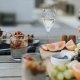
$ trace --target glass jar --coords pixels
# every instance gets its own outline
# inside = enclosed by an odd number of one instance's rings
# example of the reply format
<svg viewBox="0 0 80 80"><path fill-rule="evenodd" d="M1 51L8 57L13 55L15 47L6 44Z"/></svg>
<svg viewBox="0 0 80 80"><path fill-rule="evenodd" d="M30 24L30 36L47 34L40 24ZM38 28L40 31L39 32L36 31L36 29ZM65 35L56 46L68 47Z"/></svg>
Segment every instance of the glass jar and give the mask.
<svg viewBox="0 0 80 80"><path fill-rule="evenodd" d="M27 36L22 35L14 36L14 35L10 37L10 43L11 51L11 55L12 59L21 59L22 55L26 53L27 52L28 42Z"/></svg>
<svg viewBox="0 0 80 80"><path fill-rule="evenodd" d="M46 80L45 70L46 70L45 66L41 63L40 62L40 55L35 53L31 53L23 55L22 60L22 80Z"/></svg>

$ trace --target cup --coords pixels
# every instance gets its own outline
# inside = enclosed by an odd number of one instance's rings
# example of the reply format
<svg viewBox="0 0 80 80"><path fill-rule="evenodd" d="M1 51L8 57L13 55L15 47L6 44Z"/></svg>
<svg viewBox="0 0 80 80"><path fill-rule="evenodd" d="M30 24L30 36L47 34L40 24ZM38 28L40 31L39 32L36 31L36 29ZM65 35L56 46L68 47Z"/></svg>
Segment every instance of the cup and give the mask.
<svg viewBox="0 0 80 80"><path fill-rule="evenodd" d="M28 54L23 55L22 60L22 80L46 80L46 76L45 73L46 67L45 69L44 64L43 66L41 62L40 64L41 60L40 62L41 58L40 55L35 53L28 53L30 54L26 53Z"/></svg>
<svg viewBox="0 0 80 80"><path fill-rule="evenodd" d="M14 36L10 37L10 44L11 52L11 56L13 60L17 60L20 59L21 60L22 55L26 53L27 53L28 41L27 36L22 35L20 36L16 36L12 35Z"/></svg>

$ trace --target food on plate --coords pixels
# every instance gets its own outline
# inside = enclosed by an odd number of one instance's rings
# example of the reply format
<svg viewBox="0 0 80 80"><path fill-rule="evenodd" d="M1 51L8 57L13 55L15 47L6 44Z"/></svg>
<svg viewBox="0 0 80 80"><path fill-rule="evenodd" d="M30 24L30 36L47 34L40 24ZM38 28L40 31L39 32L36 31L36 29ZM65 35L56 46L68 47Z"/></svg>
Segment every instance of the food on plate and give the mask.
<svg viewBox="0 0 80 80"><path fill-rule="evenodd" d="M64 55L64 56L55 57L55 58L60 59L68 59L68 56Z"/></svg>
<svg viewBox="0 0 80 80"><path fill-rule="evenodd" d="M71 61L71 62L67 64L67 68L69 69L72 69L72 65L76 63L78 63L78 61L76 60L75 60Z"/></svg>
<svg viewBox="0 0 80 80"><path fill-rule="evenodd" d="M26 56L28 57L24 57L22 61L22 67L23 65L22 70L23 75L22 76L23 80L34 80L32 79L37 80L45 80L46 76L45 78L45 73L46 69L44 65L40 63L32 57L30 56Z"/></svg>
<svg viewBox="0 0 80 80"><path fill-rule="evenodd" d="M78 53L79 48L80 50L80 44L79 42L76 46L75 50L74 50L77 55Z"/></svg>
<svg viewBox="0 0 80 80"><path fill-rule="evenodd" d="M69 40L66 44L66 48L71 51L74 51L76 47L76 46L73 41L74 40Z"/></svg>
<svg viewBox="0 0 80 80"><path fill-rule="evenodd" d="M57 69L60 71L65 71L66 70L66 66L63 64L61 64L57 66Z"/></svg>
<svg viewBox="0 0 80 80"><path fill-rule="evenodd" d="M72 68L74 75L75 76L77 80L80 80L80 63L77 63L73 65Z"/></svg>
<svg viewBox="0 0 80 80"><path fill-rule="evenodd" d="M57 51L57 48L55 43L50 43L52 44L46 44L47 49L50 51Z"/></svg>
<svg viewBox="0 0 80 80"><path fill-rule="evenodd" d="M28 43L27 39L28 39L26 35L25 35L20 31L15 32L10 38L10 41L11 53L12 56L15 57L21 58L22 54L26 53L27 51Z"/></svg>
<svg viewBox="0 0 80 80"><path fill-rule="evenodd" d="M59 41L61 42L50 43L43 46L42 45L42 49L48 51L46 50L53 51L57 51L62 50L65 46L65 41Z"/></svg>
<svg viewBox="0 0 80 80"><path fill-rule="evenodd" d="M80 43L78 43L77 46L78 49L80 49Z"/></svg>
<svg viewBox="0 0 80 80"><path fill-rule="evenodd" d="M46 51L48 51L48 49L46 45L42 45L42 49Z"/></svg>
<svg viewBox="0 0 80 80"><path fill-rule="evenodd" d="M76 51L78 50L74 48L76 48L76 46L73 41L74 40L69 40L66 44L65 41L61 41L53 43L47 44L46 44L43 46L42 47L43 50L48 51L46 50L53 51L59 51L65 49L70 50L68 51L72 51L76 50Z"/></svg>
<svg viewBox="0 0 80 80"><path fill-rule="evenodd" d="M63 73L63 74L66 80L67 78L68 80L72 78L72 74L67 70L66 69Z"/></svg>
<svg viewBox="0 0 80 80"><path fill-rule="evenodd" d="M78 50L80 49L76 48L74 49L76 50L74 50L76 54L78 54Z"/></svg>
<svg viewBox="0 0 80 80"><path fill-rule="evenodd" d="M61 42L57 42L58 46L58 50L60 50L64 49L65 45L65 41L59 41Z"/></svg>
<svg viewBox="0 0 80 80"><path fill-rule="evenodd" d="M79 62L75 60L71 62L70 62L67 64L65 64L53 65L53 68L51 73L51 77L56 80L70 80L74 78L75 78L72 68L73 65ZM70 65L70 68L67 66Z"/></svg>
<svg viewBox="0 0 80 80"><path fill-rule="evenodd" d="M63 72L59 72L57 75L57 80L63 80L64 78Z"/></svg>

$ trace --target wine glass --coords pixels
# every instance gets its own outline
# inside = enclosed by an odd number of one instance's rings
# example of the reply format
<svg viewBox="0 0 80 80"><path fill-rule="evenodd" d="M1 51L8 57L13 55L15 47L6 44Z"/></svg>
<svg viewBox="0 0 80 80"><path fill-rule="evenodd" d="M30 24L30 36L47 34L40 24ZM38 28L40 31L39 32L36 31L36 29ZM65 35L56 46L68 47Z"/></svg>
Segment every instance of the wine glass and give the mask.
<svg viewBox="0 0 80 80"><path fill-rule="evenodd" d="M78 25L78 38L80 41L80 22ZM80 10L79 8L78 16L78 20L80 20Z"/></svg>
<svg viewBox="0 0 80 80"><path fill-rule="evenodd" d="M44 9L42 13L42 19L47 32L48 40L48 44L49 42L49 34L50 30L52 27L55 20L55 18L56 10L54 9Z"/></svg>

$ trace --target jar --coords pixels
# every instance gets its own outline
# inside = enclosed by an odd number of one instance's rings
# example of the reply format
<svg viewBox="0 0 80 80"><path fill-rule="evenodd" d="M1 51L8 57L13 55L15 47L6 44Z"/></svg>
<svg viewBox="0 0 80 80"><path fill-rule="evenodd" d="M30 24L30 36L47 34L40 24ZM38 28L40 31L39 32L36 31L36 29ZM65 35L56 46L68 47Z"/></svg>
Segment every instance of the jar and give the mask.
<svg viewBox="0 0 80 80"><path fill-rule="evenodd" d="M45 66L40 63L41 58L39 54L35 53L29 53L31 54L25 53L27 54L23 55L22 60L22 80L46 80L46 76L45 71L46 70Z"/></svg>
<svg viewBox="0 0 80 80"><path fill-rule="evenodd" d="M27 52L28 42L27 36L22 35L14 36L14 35L10 37L10 41L11 55L12 59L21 59L22 55L26 53Z"/></svg>

